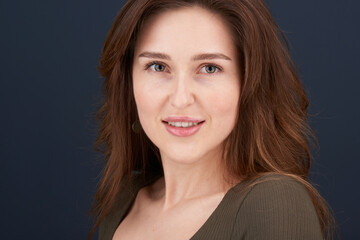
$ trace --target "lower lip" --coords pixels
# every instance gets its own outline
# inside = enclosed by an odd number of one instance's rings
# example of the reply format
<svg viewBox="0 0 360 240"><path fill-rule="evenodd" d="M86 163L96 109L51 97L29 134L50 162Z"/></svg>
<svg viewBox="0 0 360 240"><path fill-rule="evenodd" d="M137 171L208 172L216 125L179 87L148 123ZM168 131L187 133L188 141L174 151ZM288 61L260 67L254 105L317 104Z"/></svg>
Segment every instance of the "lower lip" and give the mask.
<svg viewBox="0 0 360 240"><path fill-rule="evenodd" d="M203 122L198 124L198 125L186 128L170 126L170 125L164 122L166 129L168 132L175 136L181 137L185 137L193 135L199 131L203 123Z"/></svg>

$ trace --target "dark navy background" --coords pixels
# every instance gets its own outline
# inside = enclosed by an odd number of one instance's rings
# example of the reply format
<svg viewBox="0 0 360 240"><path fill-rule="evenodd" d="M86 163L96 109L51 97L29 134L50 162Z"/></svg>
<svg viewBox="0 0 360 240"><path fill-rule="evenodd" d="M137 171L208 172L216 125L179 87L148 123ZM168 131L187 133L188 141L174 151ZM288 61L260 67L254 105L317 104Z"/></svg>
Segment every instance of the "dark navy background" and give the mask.
<svg viewBox="0 0 360 240"><path fill-rule="evenodd" d="M96 136L96 124L92 117L101 98L101 79L96 69L104 40L114 18L123 5L124 1L36 0L1 0L0 9L0 151L0 239L86 239L89 224L88 211L91 204L101 169L101 156L91 149ZM275 18L290 40L293 57L298 65L311 102L310 111L312 115L311 124L317 134L321 147L319 152L314 152L312 178L321 193L333 208L337 216L343 239L360 239L359 223L360 217L359 207L360 197L358 173L360 168L359 148L360 98L360 53L359 46L360 2L353 0L322 0L283 1L267 0L268 4Z"/></svg>

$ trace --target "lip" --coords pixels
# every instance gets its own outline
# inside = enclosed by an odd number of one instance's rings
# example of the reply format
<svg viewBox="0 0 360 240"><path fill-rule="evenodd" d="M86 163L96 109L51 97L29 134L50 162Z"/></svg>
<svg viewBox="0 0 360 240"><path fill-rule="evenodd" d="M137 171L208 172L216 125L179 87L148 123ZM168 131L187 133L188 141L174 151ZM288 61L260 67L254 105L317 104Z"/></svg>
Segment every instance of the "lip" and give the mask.
<svg viewBox="0 0 360 240"><path fill-rule="evenodd" d="M163 119L163 121L170 122L193 122L198 123L203 121L205 121L198 118L194 118L185 116L172 116L174 117L170 117Z"/></svg>
<svg viewBox="0 0 360 240"><path fill-rule="evenodd" d="M191 136L197 133L200 129L205 121L197 118L185 117L169 117L161 121L165 126L166 130L171 134L178 137L186 137ZM179 127L170 126L167 122L192 122L199 123L195 126L185 128Z"/></svg>

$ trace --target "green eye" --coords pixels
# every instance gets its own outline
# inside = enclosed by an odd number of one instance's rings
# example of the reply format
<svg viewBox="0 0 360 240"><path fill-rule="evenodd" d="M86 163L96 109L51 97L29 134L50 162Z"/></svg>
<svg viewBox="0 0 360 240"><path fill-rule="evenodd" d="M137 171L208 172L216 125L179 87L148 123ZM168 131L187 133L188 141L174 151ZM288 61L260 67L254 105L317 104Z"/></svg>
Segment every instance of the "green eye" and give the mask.
<svg viewBox="0 0 360 240"><path fill-rule="evenodd" d="M221 68L214 65L206 65L204 66L206 73L211 74L213 74L222 70Z"/></svg>
<svg viewBox="0 0 360 240"><path fill-rule="evenodd" d="M145 66L145 70L146 70L150 68L153 70L151 71L160 72L164 72L166 67L164 65L157 62L152 62L150 63Z"/></svg>
<svg viewBox="0 0 360 240"><path fill-rule="evenodd" d="M164 71L165 67L162 65L158 64L154 64L155 71L161 72Z"/></svg>
<svg viewBox="0 0 360 240"><path fill-rule="evenodd" d="M215 73L216 71L216 67L215 67L211 65L207 65L206 67L205 65L206 72L209 73Z"/></svg>

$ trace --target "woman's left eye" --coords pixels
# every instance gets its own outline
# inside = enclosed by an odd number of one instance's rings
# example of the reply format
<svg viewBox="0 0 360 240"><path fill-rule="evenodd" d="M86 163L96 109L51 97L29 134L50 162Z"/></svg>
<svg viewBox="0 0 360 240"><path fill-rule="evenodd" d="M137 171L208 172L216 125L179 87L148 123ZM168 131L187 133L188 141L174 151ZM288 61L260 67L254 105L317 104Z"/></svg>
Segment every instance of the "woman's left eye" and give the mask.
<svg viewBox="0 0 360 240"><path fill-rule="evenodd" d="M206 73L213 74L217 72L222 71L222 69L221 68L214 65L208 64L209 65L204 65L206 66L202 67L202 69L204 68L206 72Z"/></svg>

